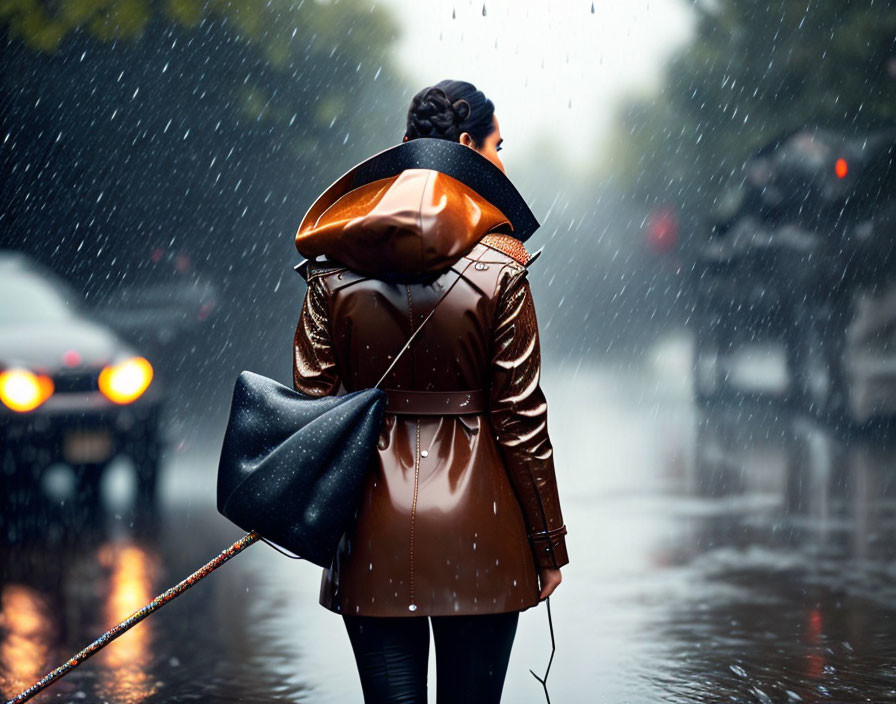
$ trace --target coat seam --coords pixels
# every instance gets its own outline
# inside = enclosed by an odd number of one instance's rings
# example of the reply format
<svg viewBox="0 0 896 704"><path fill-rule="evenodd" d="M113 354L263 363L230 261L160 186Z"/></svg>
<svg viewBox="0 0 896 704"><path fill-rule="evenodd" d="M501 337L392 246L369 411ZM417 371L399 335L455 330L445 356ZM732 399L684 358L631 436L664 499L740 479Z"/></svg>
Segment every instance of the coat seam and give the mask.
<svg viewBox="0 0 896 704"><path fill-rule="evenodd" d="M406 284L406 288L409 311L409 335L413 335L415 330L414 325L413 302L410 284ZM413 388L417 388L416 363L413 346L408 351L411 359L412 379Z"/></svg>
<svg viewBox="0 0 896 704"><path fill-rule="evenodd" d="M415 606L414 579L414 543L415 523L416 507L418 495L419 481L420 447L420 419L416 418L415 468L413 500L411 510L410 537L409 572L409 588L410 606Z"/></svg>
<svg viewBox="0 0 896 704"><path fill-rule="evenodd" d="M409 607L414 605L415 596L414 589L414 547L416 508L419 486L420 438L420 419L416 418L415 423L416 432L415 437L414 482L410 521L409 554ZM406 288L409 308L410 331L413 335L414 327L413 299L410 285L406 284ZM410 349L412 372L412 386L417 389L416 366L414 355L414 350Z"/></svg>

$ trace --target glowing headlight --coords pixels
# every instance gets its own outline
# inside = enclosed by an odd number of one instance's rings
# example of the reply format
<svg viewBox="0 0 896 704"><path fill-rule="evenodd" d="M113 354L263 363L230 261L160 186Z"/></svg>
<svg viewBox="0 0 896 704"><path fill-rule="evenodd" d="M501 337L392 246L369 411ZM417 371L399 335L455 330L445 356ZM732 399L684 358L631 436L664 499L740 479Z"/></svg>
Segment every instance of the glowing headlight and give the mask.
<svg viewBox="0 0 896 704"><path fill-rule="evenodd" d="M0 399L10 409L21 412L30 411L44 403L53 393L54 387L52 380L48 376L35 374L25 369L10 369L0 373Z"/></svg>
<svg viewBox="0 0 896 704"><path fill-rule="evenodd" d="M105 396L115 403L124 404L132 402L144 393L149 386L153 376L153 370L151 365L145 358L135 357L115 365L106 366L100 373L98 381L100 389Z"/></svg>

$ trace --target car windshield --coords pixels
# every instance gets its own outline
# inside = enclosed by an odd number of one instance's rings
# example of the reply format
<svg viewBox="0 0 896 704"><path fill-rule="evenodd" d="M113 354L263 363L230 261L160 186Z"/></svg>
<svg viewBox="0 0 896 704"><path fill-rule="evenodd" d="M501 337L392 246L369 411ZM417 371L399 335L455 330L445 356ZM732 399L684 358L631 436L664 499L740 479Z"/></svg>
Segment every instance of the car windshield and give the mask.
<svg viewBox="0 0 896 704"><path fill-rule="evenodd" d="M31 275L16 272L0 277L0 325L21 324L32 322L51 322L65 320L72 317L74 304L69 302L50 284Z"/></svg>

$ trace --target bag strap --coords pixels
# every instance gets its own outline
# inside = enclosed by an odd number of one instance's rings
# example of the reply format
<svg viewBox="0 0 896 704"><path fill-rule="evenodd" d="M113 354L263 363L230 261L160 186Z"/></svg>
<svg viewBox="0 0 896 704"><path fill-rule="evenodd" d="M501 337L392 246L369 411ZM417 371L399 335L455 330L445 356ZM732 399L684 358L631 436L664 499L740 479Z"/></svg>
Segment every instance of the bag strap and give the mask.
<svg viewBox="0 0 896 704"><path fill-rule="evenodd" d="M432 316L437 308L445 298L457 282L461 279L468 268L476 261L471 259L454 280L430 312L411 335L408 339L404 346L399 352L376 384L371 388L378 388L392 370L400 357L410 346L412 342L419 332Z"/></svg>

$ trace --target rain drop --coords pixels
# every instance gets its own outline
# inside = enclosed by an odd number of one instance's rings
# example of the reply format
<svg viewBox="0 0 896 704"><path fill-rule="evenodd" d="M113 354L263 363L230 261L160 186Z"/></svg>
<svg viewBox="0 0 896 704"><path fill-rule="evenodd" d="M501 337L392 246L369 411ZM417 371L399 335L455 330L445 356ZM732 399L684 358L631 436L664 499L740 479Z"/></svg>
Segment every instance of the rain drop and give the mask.
<svg viewBox="0 0 896 704"><path fill-rule="evenodd" d="M736 675L743 678L748 678L748 674L746 672L741 666L737 665L729 665L729 669Z"/></svg>
<svg viewBox="0 0 896 704"><path fill-rule="evenodd" d="M483 3L482 12L482 16L486 16L486 7L485 3Z"/></svg>

